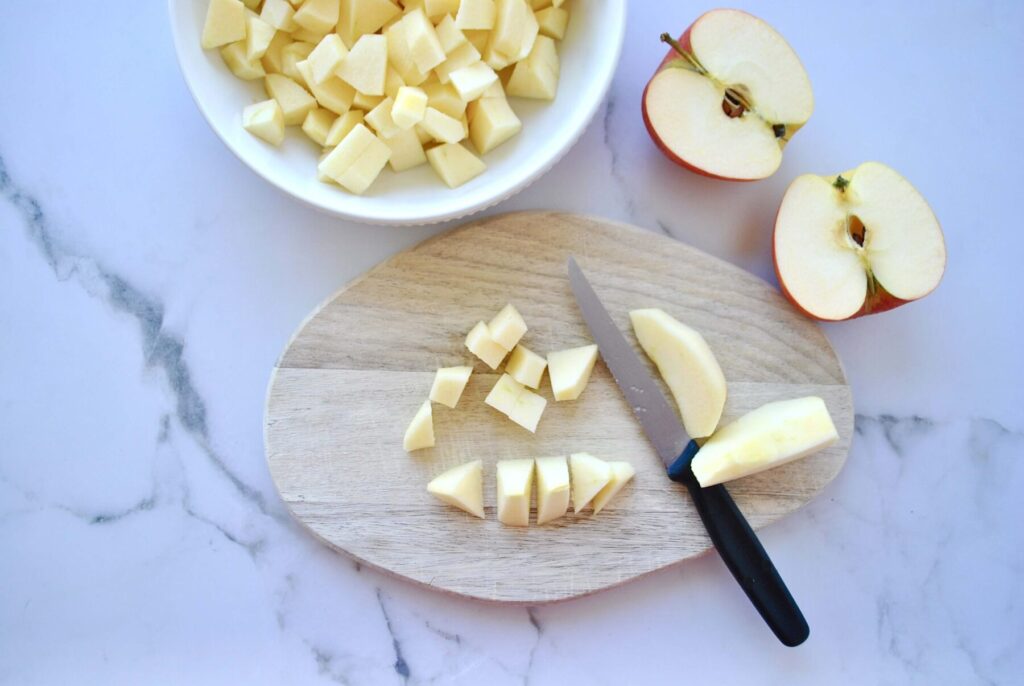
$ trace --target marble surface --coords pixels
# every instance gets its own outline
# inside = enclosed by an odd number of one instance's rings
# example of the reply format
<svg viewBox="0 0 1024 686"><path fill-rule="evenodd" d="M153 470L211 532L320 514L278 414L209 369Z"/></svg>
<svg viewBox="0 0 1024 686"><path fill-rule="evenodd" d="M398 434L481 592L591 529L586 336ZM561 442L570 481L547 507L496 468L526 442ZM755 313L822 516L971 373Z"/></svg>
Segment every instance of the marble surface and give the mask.
<svg viewBox="0 0 1024 686"><path fill-rule="evenodd" d="M812 637L799 649L783 649L768 632L714 554L586 599L532 609L496 607L443 597L360 567L325 549L290 521L273 489L262 455L262 403L269 370L298 322L341 283L441 228L393 229L341 224L277 193L239 163L205 126L177 71L163 2L115 2L100 12L39 0L0 8L0 410L0 683L379 684L656 684L715 678L715 683L1012 684L1024 676L1024 463L1024 366L1021 351L1024 236L1016 209L1020 180L1024 5L1013 2L746 3L745 7L773 22L800 51L816 88L817 112L791 145L780 173L765 182L738 186L702 179L672 167L650 144L639 117L639 91L662 54L657 34L682 29L702 8L633 2L624 57L606 104L575 149L542 180L493 211L550 207L609 216L672 235L771 280L770 228L781 193L798 172L840 172L868 158L884 160L906 174L932 203L945 228L950 258L946 279L929 299L881 316L826 327L853 383L858 413L856 439L846 468L817 501L763 532L763 539L810 621Z"/></svg>

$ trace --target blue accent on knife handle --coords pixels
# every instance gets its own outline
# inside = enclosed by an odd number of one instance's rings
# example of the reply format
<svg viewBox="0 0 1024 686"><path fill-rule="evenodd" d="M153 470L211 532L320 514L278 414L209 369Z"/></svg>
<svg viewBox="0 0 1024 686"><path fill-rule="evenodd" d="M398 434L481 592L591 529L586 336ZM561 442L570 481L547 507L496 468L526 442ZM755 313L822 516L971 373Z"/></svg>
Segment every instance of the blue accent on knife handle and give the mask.
<svg viewBox="0 0 1024 686"><path fill-rule="evenodd" d="M669 478L687 487L708 533L723 560L754 606L780 641L790 647L803 643L809 635L809 627L799 608L754 532L724 486L718 485L702 488L692 473L691 462L700 447L692 440L668 469Z"/></svg>

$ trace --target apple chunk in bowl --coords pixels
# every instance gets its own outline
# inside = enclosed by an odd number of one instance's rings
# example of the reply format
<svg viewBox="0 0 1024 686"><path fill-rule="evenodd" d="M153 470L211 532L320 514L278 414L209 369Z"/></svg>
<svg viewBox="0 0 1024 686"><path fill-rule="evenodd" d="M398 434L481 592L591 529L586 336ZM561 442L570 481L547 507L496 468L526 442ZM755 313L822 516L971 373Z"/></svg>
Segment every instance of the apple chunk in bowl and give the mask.
<svg viewBox="0 0 1024 686"><path fill-rule="evenodd" d="M560 73L557 96L552 102L509 98L523 126L520 134L485 154L487 171L450 192L427 164L399 174L386 169L367 195L355 196L318 181L316 172L318 148L300 132L290 132L278 149L251 135L242 126L243 107L266 99L261 80L246 82L235 79L216 50L204 51L200 43L208 3L189 0L169 0L176 49L185 79L204 117L222 140L247 165L278 188L318 208L343 217L370 223L399 225L437 222L460 217L486 208L525 188L557 162L578 139L602 102L613 75L623 40L626 0L593 0L569 2L573 16L559 45Z"/></svg>

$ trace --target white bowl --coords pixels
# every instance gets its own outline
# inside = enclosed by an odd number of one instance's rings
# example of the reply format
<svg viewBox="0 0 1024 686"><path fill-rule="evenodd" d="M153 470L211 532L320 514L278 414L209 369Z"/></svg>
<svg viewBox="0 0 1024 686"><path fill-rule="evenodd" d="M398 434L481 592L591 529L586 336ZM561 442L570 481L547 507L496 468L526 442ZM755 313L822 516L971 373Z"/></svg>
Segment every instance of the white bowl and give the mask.
<svg viewBox="0 0 1024 686"><path fill-rule="evenodd" d="M626 16L626 0L577 0L572 3L568 33L560 44L561 74L556 98L552 103L514 98L509 100L524 124L520 134L483 157L488 170L457 189L448 189L428 165L395 175L388 168L362 197L316 180L319 148L296 127L291 127L281 148L275 148L249 134L241 125L241 110L247 105L267 98L261 80L246 82L233 77L216 50L203 51L199 45L208 0L169 0L170 17L178 59L188 86L203 115L220 138L251 169L278 188L318 208L340 216L369 223L404 225L436 222L461 217L493 205L517 193L553 166L579 138L601 104L613 76L623 42Z"/></svg>

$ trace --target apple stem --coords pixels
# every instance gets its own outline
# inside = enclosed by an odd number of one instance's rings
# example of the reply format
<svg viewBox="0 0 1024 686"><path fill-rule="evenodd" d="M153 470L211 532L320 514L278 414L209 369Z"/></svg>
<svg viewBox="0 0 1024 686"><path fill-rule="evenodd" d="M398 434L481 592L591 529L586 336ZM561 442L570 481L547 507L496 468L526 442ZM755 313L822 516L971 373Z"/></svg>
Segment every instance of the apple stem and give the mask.
<svg viewBox="0 0 1024 686"><path fill-rule="evenodd" d="M660 40L668 45L677 53L682 57L695 69L703 75L706 71L693 54L686 50L674 39L667 33L660 34Z"/></svg>
<svg viewBox="0 0 1024 686"><path fill-rule="evenodd" d="M842 176L838 175L833 185L837 190L844 191L848 187L850 182Z"/></svg>

